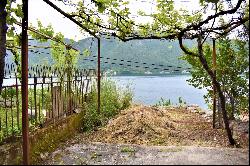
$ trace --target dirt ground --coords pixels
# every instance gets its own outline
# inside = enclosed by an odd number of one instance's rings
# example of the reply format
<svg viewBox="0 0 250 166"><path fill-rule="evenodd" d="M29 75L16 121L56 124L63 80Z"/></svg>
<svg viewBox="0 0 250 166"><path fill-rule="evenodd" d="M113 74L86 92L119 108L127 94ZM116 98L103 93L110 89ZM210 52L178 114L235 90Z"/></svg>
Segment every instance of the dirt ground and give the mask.
<svg viewBox="0 0 250 166"><path fill-rule="evenodd" d="M193 112L185 108L163 107L151 107L139 105L123 111L118 115L109 121L107 125L99 128L95 131L88 133L79 134L73 139L64 144L64 146L51 154L41 154L45 161L41 164L134 164L213 164L231 164L236 165L249 163L249 142L248 129L237 126L235 122L233 133L234 137L238 143L237 148L229 146L226 133L223 129L213 129L211 119L205 117L198 112Z"/></svg>
<svg viewBox="0 0 250 166"><path fill-rule="evenodd" d="M62 150L58 150L49 156L49 160L42 164L53 165L119 165L168 165L166 164L175 165L249 165L249 151L245 149L225 148L214 148L186 146L147 146L116 144L92 143L90 144L76 144L66 148Z"/></svg>

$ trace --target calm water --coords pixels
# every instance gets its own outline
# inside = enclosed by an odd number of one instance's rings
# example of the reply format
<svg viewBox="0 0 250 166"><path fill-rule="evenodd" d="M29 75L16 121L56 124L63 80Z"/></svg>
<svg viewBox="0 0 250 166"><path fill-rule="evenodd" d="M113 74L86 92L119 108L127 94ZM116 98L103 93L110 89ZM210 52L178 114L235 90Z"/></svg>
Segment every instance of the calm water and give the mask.
<svg viewBox="0 0 250 166"><path fill-rule="evenodd" d="M192 86L188 85L189 84L185 81L191 77L189 76L117 76L111 78L118 82L116 83L122 87L124 87L129 84L133 91L134 91L134 95L133 102L138 103L142 103L148 105L154 104L158 102L161 98L162 97L165 99L170 99L172 103L178 103L178 98L181 97L189 104L197 104L204 109L208 109L203 97L206 93L206 89L197 89Z"/></svg>
<svg viewBox="0 0 250 166"><path fill-rule="evenodd" d="M162 98L171 100L171 102L175 104L178 103L178 98L181 97L189 104L197 104L204 109L208 109L202 96L206 94L206 89L197 89L187 84L186 80L190 78L190 76L181 75L183 76L177 75L179 76L116 76L111 78L116 81L118 85L122 87L126 87L126 85L130 85L134 93L133 103L141 103L146 105L150 105L155 104ZM10 85L15 84L15 79L4 80L4 85ZM33 78L28 82L33 84Z"/></svg>

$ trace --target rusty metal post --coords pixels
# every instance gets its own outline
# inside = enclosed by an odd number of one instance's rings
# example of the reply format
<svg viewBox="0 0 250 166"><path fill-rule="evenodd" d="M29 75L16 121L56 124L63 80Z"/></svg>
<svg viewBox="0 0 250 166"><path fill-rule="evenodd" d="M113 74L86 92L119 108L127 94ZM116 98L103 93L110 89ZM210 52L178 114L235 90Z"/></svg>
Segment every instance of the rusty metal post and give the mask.
<svg viewBox="0 0 250 166"><path fill-rule="evenodd" d="M18 90L19 92L18 87L18 78L16 72L15 75L16 79L15 77L16 81L16 102L17 116L17 121L18 131L20 128L20 124L19 117L20 119L19 114L20 116L19 111L19 94Z"/></svg>
<svg viewBox="0 0 250 166"><path fill-rule="evenodd" d="M37 109L37 97L36 99L37 93L36 95L37 87L37 77L34 77L34 102L35 116L35 120L37 124L37 116L38 118L37 114L38 116Z"/></svg>
<svg viewBox="0 0 250 166"><path fill-rule="evenodd" d="M11 122L12 126L11 124L12 128L12 136L14 136L14 122L13 109L13 104L12 106L13 100L12 87L9 88L11 88L10 91L11 89L10 100L10 105L11 109L10 107L11 111Z"/></svg>
<svg viewBox="0 0 250 166"><path fill-rule="evenodd" d="M28 130L29 132L28 119L28 37L27 33L28 27L28 0L22 0L23 5L22 8L23 13L22 24L22 47L21 51L22 59L21 57L22 76L22 127L23 147L23 163L24 165L28 165L29 163L29 137Z"/></svg>
<svg viewBox="0 0 250 166"><path fill-rule="evenodd" d="M100 54L101 54L100 49L100 38L98 38L98 74L97 78L98 78L97 84L98 96L98 102L97 100L98 104L98 108L97 111L99 115L100 111L100 91L101 87L100 89L101 83L101 78L100 71L101 73L100 58L101 57Z"/></svg>
<svg viewBox="0 0 250 166"><path fill-rule="evenodd" d="M52 74L50 79L51 83L50 82L51 89L51 104L52 108L50 113L50 111L49 109L50 114L49 112L49 117L52 118L54 124L55 122L54 116L53 103L53 96L54 98L53 91L53 79Z"/></svg>
<svg viewBox="0 0 250 166"><path fill-rule="evenodd" d="M213 85L213 128L215 128L216 114L216 88L214 84ZM216 52L215 43L215 39L213 39L213 52L212 56L213 66L213 71L216 78Z"/></svg>
<svg viewBox="0 0 250 166"><path fill-rule="evenodd" d="M7 136L8 134L8 115L7 102L7 88L6 86L4 90L6 91L4 91L5 97L4 101L5 113L5 120L6 126Z"/></svg>
<svg viewBox="0 0 250 166"><path fill-rule="evenodd" d="M43 76L42 81L42 110L44 110L44 88L45 80L45 76Z"/></svg>
<svg viewBox="0 0 250 166"><path fill-rule="evenodd" d="M84 84L82 75L83 75L81 71L80 74L81 72L81 77L80 90L80 94L81 100L80 98L81 102L81 105L83 105L83 90Z"/></svg>

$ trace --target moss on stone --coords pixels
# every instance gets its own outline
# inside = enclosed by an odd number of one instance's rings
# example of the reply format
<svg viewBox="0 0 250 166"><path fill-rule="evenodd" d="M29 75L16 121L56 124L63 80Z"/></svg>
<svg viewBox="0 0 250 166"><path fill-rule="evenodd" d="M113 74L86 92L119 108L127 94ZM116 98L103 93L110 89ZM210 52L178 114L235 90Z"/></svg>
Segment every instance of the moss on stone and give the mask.
<svg viewBox="0 0 250 166"><path fill-rule="evenodd" d="M32 164L36 164L40 162L42 159L42 155L46 157L47 156L43 154L54 152L53 151L60 146L60 143L62 143L71 138L79 131L82 125L82 119L83 115L81 113L79 114L70 116L61 122L50 126L44 129L43 129L32 136L31 137L30 147L31 161Z"/></svg>

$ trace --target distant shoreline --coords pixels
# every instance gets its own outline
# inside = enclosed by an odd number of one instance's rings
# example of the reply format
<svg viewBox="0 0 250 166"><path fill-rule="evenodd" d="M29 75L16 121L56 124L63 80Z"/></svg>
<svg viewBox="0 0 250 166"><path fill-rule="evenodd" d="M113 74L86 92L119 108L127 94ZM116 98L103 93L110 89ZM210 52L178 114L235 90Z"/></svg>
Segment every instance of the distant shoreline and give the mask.
<svg viewBox="0 0 250 166"><path fill-rule="evenodd" d="M111 77L122 76L191 76L191 74L189 73L176 73L172 74L174 73L168 74L138 74L134 73L136 74L124 74L110 75L106 75L110 77L111 75Z"/></svg>

